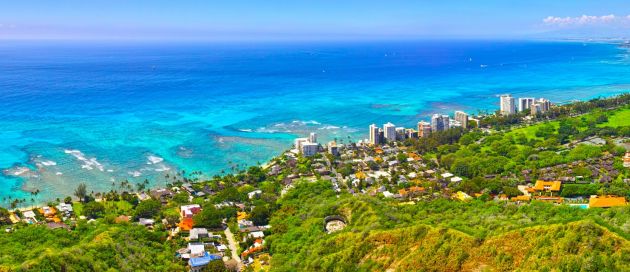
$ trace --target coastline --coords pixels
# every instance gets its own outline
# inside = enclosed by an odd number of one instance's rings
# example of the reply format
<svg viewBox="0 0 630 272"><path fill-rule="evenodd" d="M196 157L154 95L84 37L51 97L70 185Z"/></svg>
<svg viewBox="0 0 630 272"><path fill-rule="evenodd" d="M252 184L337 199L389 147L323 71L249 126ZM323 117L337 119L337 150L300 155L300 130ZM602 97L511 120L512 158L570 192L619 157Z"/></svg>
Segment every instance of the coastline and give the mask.
<svg viewBox="0 0 630 272"><path fill-rule="evenodd" d="M243 77L195 77L189 74L180 75L182 82L191 82L210 91L194 88L183 90L177 86L165 86L163 93L143 93L156 88L152 79L131 77L143 88L125 90L132 96L116 97L115 92L93 86L120 89L113 82L129 77L129 73L122 73L114 67L97 65L93 69L114 72L94 78L84 75L89 85L79 85L83 89L96 91L103 94L87 94L85 106L67 103L64 95L56 95L57 100L15 108L8 106L8 118L0 123L12 130L0 137L10 148L0 151L1 168L29 165L35 167L30 158L41 156L58 164L43 167L46 174L31 178L0 178L5 190L0 193L1 197L15 196L30 199L30 194L21 189L41 189L40 199L52 199L70 194L79 182L85 182L97 192L111 189L112 180L117 183L128 179L136 183L148 178L156 187L168 181L156 169L161 167L147 165L146 156L152 154L162 157L175 174L180 171L202 170L206 178L224 171L229 172L232 165L247 166L268 161L287 147L293 139L317 130L324 141L351 135L354 140L366 138L363 128L373 122L389 121L411 128L418 119L427 119L432 112L443 113L458 109L473 113L474 109L496 109L495 94L509 92L519 96L530 92L537 97L555 96L554 102L570 102L564 98L614 95L630 88L609 84L620 81L610 75L625 75L625 65L600 64L598 58L613 59L618 51L609 47L595 46L583 50L581 46L544 46L537 49L554 49L574 48L586 58L581 62L571 62L567 59L536 64L537 58L531 59L526 55L487 55L483 49L488 46L511 49L513 43L484 41L463 47L465 54L454 59L446 57L429 61L431 72L422 64L399 62L410 59L423 60L424 55L413 55L402 58L402 53L416 53L418 48L425 50L460 48L458 44L434 42L428 45L409 43L388 43L356 56L358 48L365 52L366 47L309 47L308 43L293 51L280 47L266 53L279 58L292 51L291 59L284 59L289 65L280 67L265 65L232 66L228 63L220 63L232 71L242 71L255 86L245 85ZM594 72L575 73L576 80L567 81L549 76L536 78L536 74L553 75L541 69L571 69L579 64L593 66ZM87 163L63 151L80 150L88 160L93 158L104 167L102 172L95 163L92 170L83 167ZM33 63L37 68L46 68L50 62L74 69L72 62L51 58ZM158 81L174 76L160 70L181 63L176 61L149 71ZM258 55L248 52L244 55L223 55L245 61L263 61ZM444 61L457 61L452 65L460 72L442 71L432 74L433 68L450 64ZM94 95L112 108L88 101ZM67 133L55 127L59 123L69 123ZM127 57L112 60L114 64L137 59ZM185 49L172 56L182 53L193 56L199 52ZM371 66L376 61L394 69ZM37 117L21 122L24 113ZM213 87L208 82L231 82ZM64 115L63 109L72 109L73 115ZM606 80L599 80L598 71L605 74ZM519 76L528 78L527 82L519 82ZM533 46L529 43L515 43L519 46ZM301 62L299 66L292 65L296 58ZM285 72L291 76L274 77ZM107 83L98 78L112 78ZM19 89L24 92L27 98L29 89ZM57 188L68 189L58 194ZM486 68L480 68L480 64L489 64ZM89 108L100 109L91 113Z"/></svg>

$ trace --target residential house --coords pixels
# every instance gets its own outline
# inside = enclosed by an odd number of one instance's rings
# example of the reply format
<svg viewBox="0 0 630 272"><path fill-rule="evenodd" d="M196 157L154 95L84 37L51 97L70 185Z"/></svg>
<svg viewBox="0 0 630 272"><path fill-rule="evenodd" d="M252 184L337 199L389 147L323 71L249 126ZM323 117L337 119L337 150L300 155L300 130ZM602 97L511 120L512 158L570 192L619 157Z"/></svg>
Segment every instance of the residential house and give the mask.
<svg viewBox="0 0 630 272"><path fill-rule="evenodd" d="M627 202L625 197L621 196L592 196L589 200L589 208L606 208L618 206L623 206L627 205Z"/></svg>
<svg viewBox="0 0 630 272"><path fill-rule="evenodd" d="M189 235L189 240L192 241L201 239L206 238L210 237L209 236L208 230L205 228L194 228L190 230Z"/></svg>

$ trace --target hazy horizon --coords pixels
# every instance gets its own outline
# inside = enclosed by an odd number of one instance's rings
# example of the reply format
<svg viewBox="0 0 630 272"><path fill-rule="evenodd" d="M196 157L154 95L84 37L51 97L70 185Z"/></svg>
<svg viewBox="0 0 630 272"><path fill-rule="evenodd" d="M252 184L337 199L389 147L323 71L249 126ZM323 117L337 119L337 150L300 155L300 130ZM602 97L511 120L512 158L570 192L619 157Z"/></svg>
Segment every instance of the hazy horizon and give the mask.
<svg viewBox="0 0 630 272"><path fill-rule="evenodd" d="M208 3L201 1L189 1L184 4L167 1L138 1L130 2L98 0L87 2L73 0L58 2L39 1L5 3L0 11L0 39L128 40L257 40L377 40L475 38L482 39L597 38L626 36L630 27L630 6L624 1L581 2L567 1L496 1L492 0L471 2L459 1L443 1L438 3L427 1L391 1L384 3L377 1L318 1L314 3L298 1L237 1Z"/></svg>

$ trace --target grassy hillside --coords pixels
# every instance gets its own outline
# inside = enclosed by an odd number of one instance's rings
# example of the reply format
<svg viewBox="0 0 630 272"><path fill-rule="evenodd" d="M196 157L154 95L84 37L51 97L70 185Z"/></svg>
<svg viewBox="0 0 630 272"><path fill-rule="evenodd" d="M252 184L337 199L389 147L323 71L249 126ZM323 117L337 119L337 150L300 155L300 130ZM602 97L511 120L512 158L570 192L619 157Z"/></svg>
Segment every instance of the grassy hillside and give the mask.
<svg viewBox="0 0 630 272"><path fill-rule="evenodd" d="M64 271L182 271L186 269L179 263L173 262L174 245L166 241L165 233L159 232L151 232L140 226L126 224L84 223L71 232L63 229L50 230L43 226L18 228L13 234L0 233L0 271L59 271L60 267Z"/></svg>
<svg viewBox="0 0 630 272"><path fill-rule="evenodd" d="M273 233L268 240L272 256L272 268L276 271L418 271L439 269L443 271L473 270L504 271L517 269L522 271L563 269L572 271L576 268L587 270L594 268L613 270L627 270L630 263L630 244L627 239L630 232L630 208L586 210L542 203L520 206L508 203L474 201L467 203L448 201L433 201L407 205L402 205L373 197L342 195L338 199L325 183L306 183L298 186L280 201L281 208L272 219ZM348 226L340 232L327 235L323 229L323 217L333 214L341 215L348 220ZM606 227L594 222L601 222Z"/></svg>

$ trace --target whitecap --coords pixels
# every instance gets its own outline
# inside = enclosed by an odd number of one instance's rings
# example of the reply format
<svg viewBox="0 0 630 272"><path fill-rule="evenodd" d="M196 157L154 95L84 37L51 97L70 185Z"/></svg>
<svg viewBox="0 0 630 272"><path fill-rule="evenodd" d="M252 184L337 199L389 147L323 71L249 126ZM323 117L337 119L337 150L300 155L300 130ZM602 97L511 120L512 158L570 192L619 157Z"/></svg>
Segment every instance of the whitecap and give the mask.
<svg viewBox="0 0 630 272"><path fill-rule="evenodd" d="M164 159L160 157L151 155L150 154L147 158L148 160L147 164L156 164L161 162L165 160Z"/></svg>
<svg viewBox="0 0 630 272"><path fill-rule="evenodd" d="M47 166L54 166L58 164L54 161L50 160L45 160L40 162L42 164L40 165Z"/></svg>
<svg viewBox="0 0 630 272"><path fill-rule="evenodd" d="M320 130L328 130L339 129L340 127L332 125L328 125L318 128Z"/></svg>
<svg viewBox="0 0 630 272"><path fill-rule="evenodd" d="M92 170L95 168L99 170L100 171L104 171L104 168L102 164L98 162L96 158L87 158L84 153L83 153L79 150L67 150L67 149L63 152L71 155L83 163L81 166L82 169Z"/></svg>
<svg viewBox="0 0 630 272"><path fill-rule="evenodd" d="M58 172L54 173L58 176L60 176L64 174L61 172Z"/></svg>
<svg viewBox="0 0 630 272"><path fill-rule="evenodd" d="M169 167L162 165L161 167L154 169L155 171L160 172L169 171L170 169Z"/></svg>
<svg viewBox="0 0 630 272"><path fill-rule="evenodd" d="M252 132L252 129L238 129L239 131L244 132Z"/></svg>
<svg viewBox="0 0 630 272"><path fill-rule="evenodd" d="M138 177L142 175L143 174L139 171L132 171L128 172L128 174L134 177Z"/></svg>

